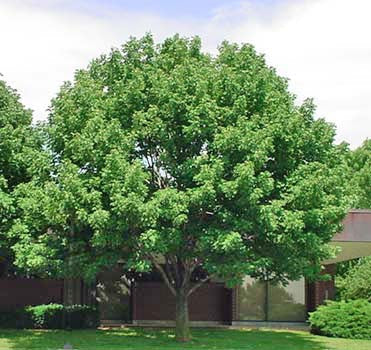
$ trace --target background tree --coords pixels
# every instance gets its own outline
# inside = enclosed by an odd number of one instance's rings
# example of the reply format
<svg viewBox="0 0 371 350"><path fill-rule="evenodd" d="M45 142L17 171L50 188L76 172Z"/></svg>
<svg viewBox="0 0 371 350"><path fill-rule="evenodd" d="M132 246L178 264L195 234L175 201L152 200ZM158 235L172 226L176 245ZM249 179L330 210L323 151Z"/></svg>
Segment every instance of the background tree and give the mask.
<svg viewBox="0 0 371 350"><path fill-rule="evenodd" d="M361 209L371 209L371 139L366 139L360 147L352 151L348 151L345 156L348 167L348 173L349 193L354 196L353 207Z"/></svg>
<svg viewBox="0 0 371 350"><path fill-rule="evenodd" d="M124 259L128 269L139 271L157 269L176 300L176 338L184 342L189 339L188 297L202 284L214 277L222 278L230 284L239 283L244 275L283 282L318 273L320 264L331 253L327 244L338 229L346 208L338 150L333 146L334 128L322 119L313 119L314 107L310 99L301 106L295 105L295 98L288 90L287 81L279 76L250 45L221 44L217 57L202 53L200 40L196 38L189 40L175 36L156 46L148 34L140 40L132 39L120 48L91 62L88 68L77 72L73 83L66 83L52 104L48 132L48 148L52 176L45 181L36 175L32 183L19 188L19 204L24 210L24 218L15 225L14 232L21 238L15 247L18 265L32 269L59 270L76 268L86 276L94 276L102 267ZM194 272L201 268L208 276L195 281ZM66 254L77 263L65 267Z"/></svg>
<svg viewBox="0 0 371 350"><path fill-rule="evenodd" d="M336 276L336 284L339 293L339 297L344 300L355 299L366 299L371 302L371 257L365 257L356 260L344 274L343 276L339 275Z"/></svg>
<svg viewBox="0 0 371 350"><path fill-rule="evenodd" d="M30 180L30 176L27 171L33 151L39 144L31 126L31 111L27 109L21 104L19 95L2 80L0 80L0 277L14 272L12 263L13 259L13 255L10 247L14 242L10 236L9 231L13 221L17 214L17 209L14 202L14 189L19 184Z"/></svg>

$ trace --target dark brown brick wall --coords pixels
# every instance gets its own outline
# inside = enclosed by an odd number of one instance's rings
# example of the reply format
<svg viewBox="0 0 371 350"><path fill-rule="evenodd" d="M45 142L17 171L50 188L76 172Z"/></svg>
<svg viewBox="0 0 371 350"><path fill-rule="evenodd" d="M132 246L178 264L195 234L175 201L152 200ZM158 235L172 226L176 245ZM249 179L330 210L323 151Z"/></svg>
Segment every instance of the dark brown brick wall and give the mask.
<svg viewBox="0 0 371 350"><path fill-rule="evenodd" d="M133 291L133 320L175 320L175 298L171 293L165 284L157 282L138 282ZM232 298L232 291L224 287L224 284L218 283L206 283L195 291L189 298L189 312L191 321L211 321L228 322L231 320Z"/></svg>
<svg viewBox="0 0 371 350"><path fill-rule="evenodd" d="M43 304L52 302L59 303L63 302L63 280L39 279L15 278L13 279L0 279L0 311L10 311L23 306Z"/></svg>
<svg viewBox="0 0 371 350"><path fill-rule="evenodd" d="M329 264L331 265L326 265L323 274L329 274L331 277L331 279L326 281L317 281L312 283L308 283L307 288L307 305L308 311L314 311L316 307L324 303L327 298L331 300L335 298L335 284L334 277L336 270L336 264Z"/></svg>

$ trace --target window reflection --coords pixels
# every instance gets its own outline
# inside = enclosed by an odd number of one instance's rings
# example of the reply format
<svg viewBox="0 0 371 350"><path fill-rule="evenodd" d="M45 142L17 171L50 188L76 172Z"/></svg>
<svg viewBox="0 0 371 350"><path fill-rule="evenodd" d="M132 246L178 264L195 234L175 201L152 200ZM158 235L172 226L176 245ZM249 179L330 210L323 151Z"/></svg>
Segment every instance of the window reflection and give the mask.
<svg viewBox="0 0 371 350"><path fill-rule="evenodd" d="M243 283L239 288L238 292L239 302L239 309L238 307L239 314L238 316L240 320L265 320L266 317L265 312L265 308L266 288L265 283L260 282L249 277L246 277Z"/></svg>
<svg viewBox="0 0 371 350"><path fill-rule="evenodd" d="M306 317L305 290L304 279L297 281L292 281L285 288L281 285L275 285L269 284L268 289L268 312L267 319L270 321L305 321Z"/></svg>
<svg viewBox="0 0 371 350"><path fill-rule="evenodd" d="M298 281L291 282L285 288L281 285L274 285L267 282L261 282L246 276L243 283L238 289L238 309L238 320L263 321L306 321L305 284L304 278Z"/></svg>

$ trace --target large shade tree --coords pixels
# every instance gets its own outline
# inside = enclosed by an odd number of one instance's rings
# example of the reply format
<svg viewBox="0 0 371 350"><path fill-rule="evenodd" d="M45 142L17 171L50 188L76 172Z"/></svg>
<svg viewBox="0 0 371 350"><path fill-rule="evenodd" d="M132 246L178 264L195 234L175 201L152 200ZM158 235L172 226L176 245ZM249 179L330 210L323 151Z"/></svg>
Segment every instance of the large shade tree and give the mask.
<svg viewBox="0 0 371 350"><path fill-rule="evenodd" d="M14 190L18 184L29 181L31 177L28 170L32 156L36 149L40 145L31 125L31 120L32 116L31 111L25 108L20 101L20 98L16 91L10 87L2 80L0 80L0 276L2 276L14 273L12 261L14 257L9 247L15 242L9 234L13 221L17 216L17 209L14 198Z"/></svg>
<svg viewBox="0 0 371 350"><path fill-rule="evenodd" d="M295 104L295 97L288 90L287 80L280 77L251 46L222 43L215 57L202 53L199 38L185 39L175 36L156 46L149 34L141 39L131 39L125 45L91 62L88 68L77 72L73 83L66 83L52 103L49 121L47 149L52 176L36 175L32 183L19 187L19 205L24 209L24 216L14 227L14 234L22 237L14 247L19 265L30 269L68 271L93 276L104 266L124 261L127 269L138 271L157 269L176 300L176 339L185 341L189 339L188 297L202 284L215 277L224 279L230 284L238 283L245 275L283 282L318 273L320 264L331 253L327 244L338 229L346 207L338 151L333 145L334 127L321 119L314 119L314 104L309 100L299 106ZM204 270L205 278L195 278L196 270Z"/></svg>

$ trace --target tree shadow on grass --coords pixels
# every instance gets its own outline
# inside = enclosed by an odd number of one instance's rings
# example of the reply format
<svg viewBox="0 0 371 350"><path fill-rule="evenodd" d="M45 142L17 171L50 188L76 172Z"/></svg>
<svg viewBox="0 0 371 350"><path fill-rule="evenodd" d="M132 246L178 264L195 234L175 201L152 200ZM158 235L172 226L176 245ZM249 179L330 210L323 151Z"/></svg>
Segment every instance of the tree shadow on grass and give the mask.
<svg viewBox="0 0 371 350"><path fill-rule="evenodd" d="M183 349L216 350L315 350L324 350L328 348L325 344L321 342L319 337L315 337L305 332L261 330L253 329L192 329L193 339L187 343L177 343L174 339L174 331L170 329L132 328L120 329L65 331L55 330L0 330L0 350L23 349L53 350L62 349L65 343L71 344L73 349L84 350L157 350L168 349L174 350Z"/></svg>

